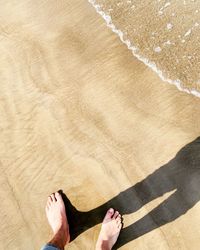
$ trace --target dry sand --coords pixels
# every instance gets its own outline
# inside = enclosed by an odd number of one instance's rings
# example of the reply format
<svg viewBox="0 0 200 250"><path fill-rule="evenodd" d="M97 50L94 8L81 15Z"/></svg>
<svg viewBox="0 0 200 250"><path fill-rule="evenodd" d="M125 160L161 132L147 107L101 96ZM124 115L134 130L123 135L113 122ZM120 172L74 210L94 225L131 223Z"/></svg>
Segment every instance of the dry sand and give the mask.
<svg viewBox="0 0 200 250"><path fill-rule="evenodd" d="M107 28L103 20L86 0L64 1L12 1L1 2L0 15L1 32L0 51L0 81L1 85L0 98L0 166L1 170L0 181L1 186L0 193L1 199L0 212L0 249L13 250L37 250L51 237L44 210L47 196L55 190L62 189L76 208L85 213L87 220L83 232L70 244L68 249L93 249L98 235L100 218L104 213L105 208L113 203L124 212L124 228L132 225L121 240L122 249L130 250L161 249L191 249L196 250L200 244L200 232L199 219L200 205L197 198L199 187L198 175L176 167L179 157L167 164L184 146L198 137L200 130L200 99L177 90L175 86L162 82L156 74L135 58L126 47L111 30ZM186 182L189 188L176 197L170 205L163 208L158 206ZM156 206L160 209L153 215L149 214ZM151 173L153 178L144 179ZM176 180L174 170L178 169ZM134 188L128 189L138 183Z"/></svg>

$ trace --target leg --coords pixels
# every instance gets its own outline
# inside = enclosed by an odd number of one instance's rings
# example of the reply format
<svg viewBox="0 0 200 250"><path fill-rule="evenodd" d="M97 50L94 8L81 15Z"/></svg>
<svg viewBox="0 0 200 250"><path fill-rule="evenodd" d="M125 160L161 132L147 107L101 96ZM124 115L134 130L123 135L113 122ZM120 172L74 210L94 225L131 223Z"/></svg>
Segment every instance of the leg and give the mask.
<svg viewBox="0 0 200 250"><path fill-rule="evenodd" d="M52 195L48 197L46 208L46 213L48 221L53 231L53 237L46 246L44 246L43 250L63 250L66 244L70 242L70 237L68 223L66 215L65 206L61 196L57 191L55 194L50 194Z"/></svg>
<svg viewBox="0 0 200 250"><path fill-rule="evenodd" d="M114 214L114 208L113 210L112 208L108 210L102 224L101 230L98 238L96 246L96 250L111 250L113 246L116 242L118 238L120 231L122 227L122 221L121 216L117 210Z"/></svg>
<svg viewBox="0 0 200 250"><path fill-rule="evenodd" d="M43 246L41 250L60 250L60 249L52 245L48 244L47 243L44 247Z"/></svg>

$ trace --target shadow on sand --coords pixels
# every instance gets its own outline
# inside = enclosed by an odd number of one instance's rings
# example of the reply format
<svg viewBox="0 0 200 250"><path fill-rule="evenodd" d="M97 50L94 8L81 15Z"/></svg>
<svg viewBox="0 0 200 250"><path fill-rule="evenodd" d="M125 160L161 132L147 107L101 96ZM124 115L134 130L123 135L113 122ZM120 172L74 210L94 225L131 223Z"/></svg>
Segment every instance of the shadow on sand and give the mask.
<svg viewBox="0 0 200 250"><path fill-rule="evenodd" d="M173 159L145 178L145 179L117 195L110 200L98 207L89 211L85 212L78 211L71 203L65 194L61 192L65 203L69 224L70 225L71 241L75 239L79 235L88 229L102 222L104 216L108 208L112 207L118 210L123 215L133 213L149 202L159 197L168 192L176 189L176 191L148 214L131 225L125 228L123 228L114 250L133 240L161 226L174 220L184 214L196 204L200 199L200 136L197 139L183 147L176 155Z"/></svg>

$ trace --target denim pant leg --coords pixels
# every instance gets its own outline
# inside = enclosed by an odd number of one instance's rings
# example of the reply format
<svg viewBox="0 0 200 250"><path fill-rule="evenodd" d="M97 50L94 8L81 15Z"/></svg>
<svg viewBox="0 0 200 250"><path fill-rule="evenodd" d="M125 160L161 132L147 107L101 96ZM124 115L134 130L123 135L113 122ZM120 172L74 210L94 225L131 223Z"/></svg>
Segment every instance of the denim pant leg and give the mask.
<svg viewBox="0 0 200 250"><path fill-rule="evenodd" d="M42 250L60 250L60 249L50 244L47 244L40 249Z"/></svg>

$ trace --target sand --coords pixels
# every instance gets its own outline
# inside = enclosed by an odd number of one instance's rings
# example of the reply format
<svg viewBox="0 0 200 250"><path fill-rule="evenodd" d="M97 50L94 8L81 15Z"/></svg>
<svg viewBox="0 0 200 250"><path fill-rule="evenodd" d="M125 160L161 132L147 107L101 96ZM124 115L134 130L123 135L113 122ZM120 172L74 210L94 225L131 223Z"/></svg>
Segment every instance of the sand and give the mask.
<svg viewBox="0 0 200 250"><path fill-rule="evenodd" d="M138 60L106 25L89 2L83 0L67 1L13 1L1 3L0 13L1 33L0 80L1 84L0 99L0 182L1 186L0 193L1 199L0 212L0 249L13 250L39 249L52 235L45 216L45 208L47 195L61 188L72 204L67 206L67 211L79 225L71 231L74 238L67 249L93 249L97 238L101 219L109 205L118 208L124 215L124 230L118 246L122 249L163 249L197 249L200 243L200 234L199 217L200 207L198 193L199 188L198 169L198 140L200 125L200 99L178 90L175 86L165 83L153 71Z"/></svg>

